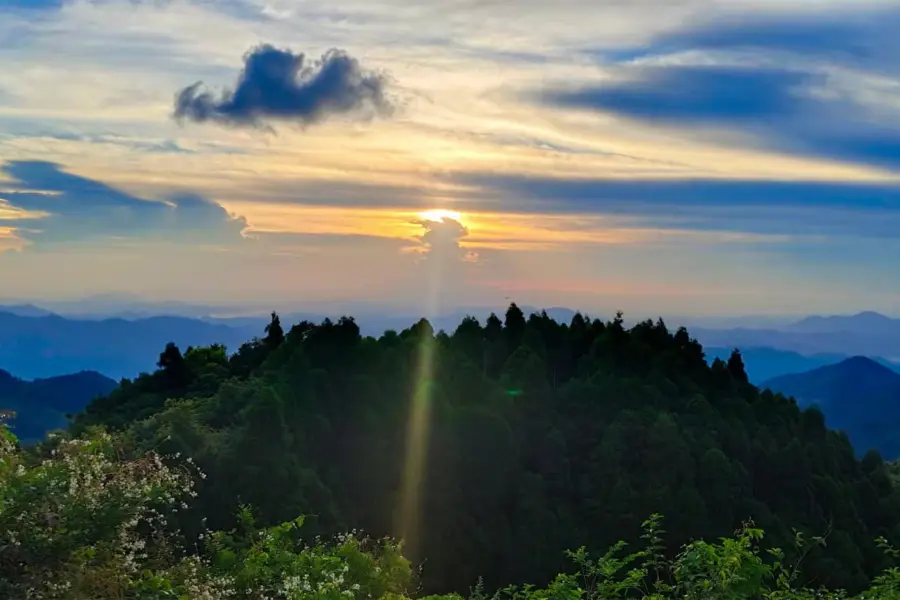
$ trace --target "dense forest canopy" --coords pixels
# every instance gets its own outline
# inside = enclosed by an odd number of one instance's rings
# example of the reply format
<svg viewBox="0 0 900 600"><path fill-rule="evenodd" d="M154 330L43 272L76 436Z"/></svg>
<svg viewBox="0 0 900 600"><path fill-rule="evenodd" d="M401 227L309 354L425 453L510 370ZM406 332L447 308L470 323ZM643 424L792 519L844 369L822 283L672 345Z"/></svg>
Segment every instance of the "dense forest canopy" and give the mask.
<svg viewBox="0 0 900 600"><path fill-rule="evenodd" d="M514 303L502 318L464 319L452 333L435 332L425 319L400 332L386 331L380 338L362 337L354 319L295 324L286 332L275 313L263 336L246 343L230 356L223 345L181 350L172 343L161 351L158 371L125 382L108 396L95 400L76 421L69 435L87 437L98 428L109 432L135 458L150 452L191 458L205 475L190 489L194 499L175 517L184 540L197 540L207 529L229 531L241 524L242 507L251 507L257 526L274 528L303 515L305 539L358 529L375 536L401 535L404 555L423 567L417 578L424 593L463 592L480 579L486 591L517 583L549 584L570 565L564 551L581 547L604 549L621 540L637 543L643 521L655 512L666 514L663 553L672 557L691 539L729 536L748 519L768 534L761 544L791 552L797 532L826 539L803 549L799 576L803 584L860 591L889 564L876 538L900 539L900 500L883 459L874 451L857 460L845 435L828 430L821 412L749 384L739 352L708 365L701 346L683 328L671 333L660 319L624 328L621 313L608 323L577 314L570 323L558 323L544 314L524 315Z"/></svg>

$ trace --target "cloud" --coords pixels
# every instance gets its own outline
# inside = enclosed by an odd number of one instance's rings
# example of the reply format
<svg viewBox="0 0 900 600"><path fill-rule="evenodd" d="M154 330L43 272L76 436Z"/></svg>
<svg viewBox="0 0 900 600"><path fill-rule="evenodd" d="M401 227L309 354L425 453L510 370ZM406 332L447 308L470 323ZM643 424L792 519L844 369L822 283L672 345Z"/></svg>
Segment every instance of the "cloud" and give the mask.
<svg viewBox="0 0 900 600"><path fill-rule="evenodd" d="M853 80L842 80L828 72L750 65L675 65L665 66L630 65L621 68L622 76L602 85L595 84L543 93L543 101L556 106L602 111L653 124L678 125L685 136L731 144L742 143L746 146L893 168L900 167L900 130L898 109L891 106L874 107L865 101L865 93L879 90L852 89ZM739 141L734 140L734 132L743 135Z"/></svg>
<svg viewBox="0 0 900 600"><path fill-rule="evenodd" d="M794 90L802 86L808 86L819 80L811 74L770 69L714 67L650 67L627 70L626 78L604 85L548 94L548 98L559 104L577 107L601 108L630 116L655 120L679 120L691 122L730 122L739 121L756 122L760 119L776 116L797 116L801 104Z"/></svg>
<svg viewBox="0 0 900 600"><path fill-rule="evenodd" d="M38 161L10 161L0 167L0 172L12 180L1 185L0 196L5 202L0 205L7 214L15 215L17 211L25 211L17 219L6 221L15 225L19 236L38 242L69 242L82 239L126 237L204 242L221 242L238 240L247 223L243 218L231 216L219 205L197 195L185 194L162 201L143 199L113 188L101 182L66 172L60 164Z"/></svg>
<svg viewBox="0 0 900 600"><path fill-rule="evenodd" d="M325 53L319 61L310 64L303 53L297 54L268 45L261 45L249 51L244 58L245 64L234 90L225 90L218 99L211 92L203 90L202 81L182 89L176 96L174 117L180 121L188 120L200 123L210 121L237 126L263 126L270 120L294 122L303 125L314 124L336 115L372 116L390 114L393 107L387 96L387 80L384 75L364 70L357 60L341 50L333 49Z"/></svg>
<svg viewBox="0 0 900 600"><path fill-rule="evenodd" d="M874 239L900 239L900 185L826 182L711 179L607 179L573 180L522 176L474 175L465 176L463 181L474 188L471 195L509 205L514 201L517 211L618 216L620 227L653 227L684 230L741 232L750 234L801 237L828 236L864 237Z"/></svg>
<svg viewBox="0 0 900 600"><path fill-rule="evenodd" d="M419 220L414 223L422 228L423 232L417 238L421 245L420 250L425 262L443 261L458 262L473 262L477 259L477 255L462 246L461 241L469 235L469 229L458 220L448 217L443 217L436 220L426 219Z"/></svg>
<svg viewBox="0 0 900 600"><path fill-rule="evenodd" d="M900 9L893 7L872 9L863 7L854 11L821 11L817 13L744 14L736 18L724 18L720 15L710 21L655 36L649 44L622 50L615 55L620 59L630 58L634 59L690 51L745 51L787 54L850 67L896 71L896 57L900 44L895 32L900 25Z"/></svg>
<svg viewBox="0 0 900 600"><path fill-rule="evenodd" d="M414 284L414 297L418 297L427 314L437 314L443 307L457 305L472 293L472 277L475 271L484 265L477 254L464 248L460 242L470 234L468 228L459 221L448 216L435 219L423 219L415 221L416 225L422 228L422 233L416 237L420 246L411 249L420 254L410 272L411 280Z"/></svg>
<svg viewBox="0 0 900 600"><path fill-rule="evenodd" d="M896 32L900 24L900 11L897 7L877 8L861 6L858 11L796 11L718 16L691 20L689 25L656 33L641 44L589 51L603 63L606 79L599 82L562 82L539 94L543 103L558 107L591 110L620 116L631 120L676 128L687 139L867 165L894 170L900 166L900 105L896 100L900 86L896 61L900 46Z"/></svg>

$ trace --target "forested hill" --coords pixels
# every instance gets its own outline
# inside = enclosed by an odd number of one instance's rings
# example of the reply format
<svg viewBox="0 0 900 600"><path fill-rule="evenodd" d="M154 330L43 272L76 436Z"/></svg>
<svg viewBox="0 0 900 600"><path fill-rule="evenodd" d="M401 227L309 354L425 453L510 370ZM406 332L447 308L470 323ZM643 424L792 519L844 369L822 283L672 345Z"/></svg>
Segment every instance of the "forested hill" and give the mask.
<svg viewBox="0 0 900 600"><path fill-rule="evenodd" d="M33 381L25 381L15 377L4 370L0 370L0 412L13 414L10 424L13 432L23 441L30 442L41 440L49 430L68 427L67 415L80 412L93 398L110 393L118 384L114 381L98 373L88 371Z"/></svg>
<svg viewBox="0 0 900 600"><path fill-rule="evenodd" d="M122 385L108 397L94 401L75 424L75 434L96 423L123 430L139 449L157 448L194 457L209 477L200 483L196 505L184 515L187 532L205 517L210 528L229 528L240 504L251 504L264 525L310 514L310 534L361 528L375 535L406 533L406 552L424 563L422 579L425 591L465 590L482 575L487 588L518 582L542 583L565 567L564 550L582 546L601 550L620 539L635 540L643 518L663 512L671 551L693 538L729 535L748 517L767 532L767 540L790 551L793 529L828 538L803 558L804 582L857 590L884 564L874 538L900 539L900 500L877 453L857 459L846 436L825 429L822 413L748 384L739 353L707 365L702 348L683 328L671 333L662 322L647 321L625 330L620 316L607 323L577 315L566 325L539 313L527 317L513 304L502 319L463 320L452 334L435 333L426 321L376 339L361 337L353 319L295 324L286 335L276 316L262 338L247 343L231 356L220 346L181 351L172 344L160 355L160 370ZM421 482L415 464L410 455L424 459Z"/></svg>
<svg viewBox="0 0 900 600"><path fill-rule="evenodd" d="M826 423L831 427L845 431L858 451L875 448L888 459L897 459L900 455L900 374L893 370L871 359L859 356L805 372L778 377L766 382L763 386L793 396L801 406L817 405L826 414Z"/></svg>

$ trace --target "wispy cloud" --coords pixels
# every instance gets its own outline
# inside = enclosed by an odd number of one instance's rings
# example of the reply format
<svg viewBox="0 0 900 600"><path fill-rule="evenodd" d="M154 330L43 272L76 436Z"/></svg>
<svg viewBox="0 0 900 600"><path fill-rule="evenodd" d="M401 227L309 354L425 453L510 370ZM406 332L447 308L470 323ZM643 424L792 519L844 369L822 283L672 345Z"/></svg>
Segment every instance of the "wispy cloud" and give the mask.
<svg viewBox="0 0 900 600"><path fill-rule="evenodd" d="M620 50L614 55L621 59L628 57L636 60L664 54L674 54L689 51L744 51L750 53L786 56L857 69L887 70L892 71L896 68L895 59L900 43L895 34L900 22L900 9L890 3L872 6L859 6L855 11L829 10L747 14L722 18L721 15L655 36L645 45Z"/></svg>
<svg viewBox="0 0 900 600"><path fill-rule="evenodd" d="M260 127L271 121L293 122L302 125L310 125L336 115L388 115L393 108L387 96L387 80L384 75L365 71L358 61L342 50L330 50L317 62L310 63L304 54L297 54L268 45L262 45L251 50L244 57L245 64L234 90L224 90L218 100L210 91L202 91L202 83L198 82L181 90L176 98L174 115L176 119L200 122L212 121L230 125Z"/></svg>
<svg viewBox="0 0 900 600"><path fill-rule="evenodd" d="M862 238L897 239L900 226L900 184L879 184L794 181L660 178L650 179L574 179L479 175L470 175L464 179L482 196L515 199L521 212L547 211L553 214L585 215L596 214L627 219L617 225L622 230L648 228L664 230L733 232L762 236L818 237L839 236Z"/></svg>
<svg viewBox="0 0 900 600"><path fill-rule="evenodd" d="M242 218L230 215L219 205L194 194L181 194L161 201L139 198L94 180L69 173L58 164L36 161L12 161L0 166L0 172L9 179L0 194L4 201L0 206L1 211L14 218L19 236L44 242L56 242L125 236L202 242L238 239L247 222Z"/></svg>
<svg viewBox="0 0 900 600"><path fill-rule="evenodd" d="M760 15L709 21L652 37L646 44L596 52L605 67L604 77L591 81L559 83L541 92L542 101L554 106L597 111L648 124L676 128L684 137L730 145L872 165L896 170L900 165L900 104L895 100L900 87L894 64L900 46L894 33L900 21L900 9L864 9L852 14L837 13Z"/></svg>

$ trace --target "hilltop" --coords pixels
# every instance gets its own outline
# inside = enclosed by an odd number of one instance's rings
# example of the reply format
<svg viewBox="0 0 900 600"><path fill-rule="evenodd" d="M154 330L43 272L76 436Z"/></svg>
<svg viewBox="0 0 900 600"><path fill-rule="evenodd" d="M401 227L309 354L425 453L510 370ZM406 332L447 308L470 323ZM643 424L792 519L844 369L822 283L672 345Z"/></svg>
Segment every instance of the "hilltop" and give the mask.
<svg viewBox="0 0 900 600"><path fill-rule="evenodd" d="M702 347L683 327L671 332L661 319L625 328L621 315L605 322L578 314L562 324L543 313L527 316L513 304L502 318L462 319L452 331L438 334L427 320L368 338L352 318L282 327L279 317L231 355L221 345L182 352L174 343L161 350L160 369L124 383L107 397L94 400L77 420L72 433L82 435L94 424L125 435L136 451L158 450L192 458L209 477L197 487L198 497L182 524L189 535L199 535L198 519L215 529L231 529L240 505L252 505L259 525L268 526L307 514L304 530L313 537L359 528L371 534L403 536L405 553L416 563L424 563L421 580L425 592L466 591L481 575L488 589L525 581L544 585L566 566L564 550L581 547L603 548L621 539L636 543L641 521L657 511L667 514L667 551L675 552L691 539L728 536L748 518L770 533L769 544L791 549L794 527L814 536L828 532L830 542L803 559L803 581L859 591L883 564L875 537L900 538L900 501L881 456L871 452L859 459L846 436L827 429L821 412L750 384L739 352L708 364Z"/></svg>
<svg viewBox="0 0 900 600"><path fill-rule="evenodd" d="M763 386L795 398L803 406L817 405L826 416L826 421L831 428L846 431L857 450L864 452L872 448L879 450L885 457L892 459L900 457L900 374L868 357L857 356L832 365L823 366L806 372L778 377L766 382Z"/></svg>

